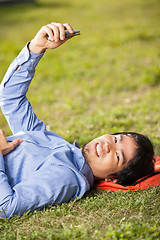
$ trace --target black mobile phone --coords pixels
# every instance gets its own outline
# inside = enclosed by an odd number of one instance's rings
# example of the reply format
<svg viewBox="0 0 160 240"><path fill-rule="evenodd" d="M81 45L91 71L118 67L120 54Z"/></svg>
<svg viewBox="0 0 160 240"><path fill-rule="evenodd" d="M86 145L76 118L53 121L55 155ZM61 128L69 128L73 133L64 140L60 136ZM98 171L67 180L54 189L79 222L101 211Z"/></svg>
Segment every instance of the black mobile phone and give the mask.
<svg viewBox="0 0 160 240"><path fill-rule="evenodd" d="M65 37L70 37L80 35L80 31L78 30L72 30L75 32L71 33L69 31L65 31Z"/></svg>
<svg viewBox="0 0 160 240"><path fill-rule="evenodd" d="M80 35L80 31L78 30L72 30L75 32L71 33L69 31L65 31L65 37L67 38ZM48 34L46 37L48 41L49 40L50 41Z"/></svg>

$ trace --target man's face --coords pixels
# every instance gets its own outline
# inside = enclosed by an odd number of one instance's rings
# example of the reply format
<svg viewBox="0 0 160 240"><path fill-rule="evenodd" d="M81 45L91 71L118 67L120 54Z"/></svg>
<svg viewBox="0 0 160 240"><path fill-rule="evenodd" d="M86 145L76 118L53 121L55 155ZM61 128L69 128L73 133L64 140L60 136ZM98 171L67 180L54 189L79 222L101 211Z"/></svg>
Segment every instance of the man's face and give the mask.
<svg viewBox="0 0 160 240"><path fill-rule="evenodd" d="M126 166L129 161L129 160L133 158L136 152L137 146L135 141L131 137L124 135L119 134L115 135L111 135L107 134L93 140L84 146L82 150L83 155L90 166L92 170L94 177L102 179L105 179L108 175L119 172L122 168Z"/></svg>

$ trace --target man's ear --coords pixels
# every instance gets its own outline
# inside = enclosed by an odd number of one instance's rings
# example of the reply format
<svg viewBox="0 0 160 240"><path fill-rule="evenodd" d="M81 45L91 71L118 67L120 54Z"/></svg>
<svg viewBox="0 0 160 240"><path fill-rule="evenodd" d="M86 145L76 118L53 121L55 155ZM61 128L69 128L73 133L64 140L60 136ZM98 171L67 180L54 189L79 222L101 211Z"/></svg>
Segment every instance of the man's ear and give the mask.
<svg viewBox="0 0 160 240"><path fill-rule="evenodd" d="M115 178L113 177L115 176L109 176L106 178L105 179L106 182L110 182L117 183L117 179Z"/></svg>

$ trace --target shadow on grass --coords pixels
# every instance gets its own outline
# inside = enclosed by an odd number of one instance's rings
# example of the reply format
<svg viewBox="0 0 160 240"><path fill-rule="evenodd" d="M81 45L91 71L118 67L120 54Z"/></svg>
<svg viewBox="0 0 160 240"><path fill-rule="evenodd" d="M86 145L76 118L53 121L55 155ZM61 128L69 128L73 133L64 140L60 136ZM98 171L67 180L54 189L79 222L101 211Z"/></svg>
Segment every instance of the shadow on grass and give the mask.
<svg viewBox="0 0 160 240"><path fill-rule="evenodd" d="M150 85L152 87L158 87L160 84L160 72L153 72L151 75L150 73L146 74L146 75L143 80L144 83Z"/></svg>
<svg viewBox="0 0 160 240"><path fill-rule="evenodd" d="M155 74L155 75L153 79L152 85L155 86L156 86L160 85L160 73L159 73Z"/></svg>
<svg viewBox="0 0 160 240"><path fill-rule="evenodd" d="M13 24L15 20L17 23L17 19L19 18L20 18L22 22L24 18L25 20L25 16L21 15L22 11L24 13L28 12L28 16L33 15L33 12L39 10L45 10L65 8L70 8L71 6L71 4L67 2L60 2L56 1L52 2L43 1L45 2L40 2L32 1L34 2L29 1L28 3L24 2L18 2L15 4L0 4L0 21L4 26L8 24ZM17 18L16 17L17 15Z"/></svg>
<svg viewBox="0 0 160 240"><path fill-rule="evenodd" d="M148 42L152 42L154 40L158 40L159 38L159 36L157 35L150 35L146 33L140 32L141 33L133 34L124 36L120 36L118 39L117 36L109 41L109 44L110 42L111 46L118 47L121 45L123 45L127 44L131 42L137 42L135 41L150 43Z"/></svg>
<svg viewBox="0 0 160 240"><path fill-rule="evenodd" d="M34 6L38 7L39 8L45 8L43 7L48 8L57 8L66 7L70 7L70 3L66 1L62 2L54 1L55 2L50 2L44 1L46 2L37 3L35 2Z"/></svg>
<svg viewBox="0 0 160 240"><path fill-rule="evenodd" d="M143 33L139 33L135 39L138 40L148 42L154 40L159 39L159 36L155 35L149 35L145 33L141 32Z"/></svg>
<svg viewBox="0 0 160 240"><path fill-rule="evenodd" d="M70 7L70 3L66 2L67 1L61 2L56 1L52 2L46 2L48 1L42 2L37 2L34 0L22 0L24 1L16 0L18 1L14 0L16 1L0 1L0 6L5 8L5 7L9 8L13 8L13 6L23 6L23 8L25 4L26 6L30 5L31 7L40 8L55 8L66 7Z"/></svg>

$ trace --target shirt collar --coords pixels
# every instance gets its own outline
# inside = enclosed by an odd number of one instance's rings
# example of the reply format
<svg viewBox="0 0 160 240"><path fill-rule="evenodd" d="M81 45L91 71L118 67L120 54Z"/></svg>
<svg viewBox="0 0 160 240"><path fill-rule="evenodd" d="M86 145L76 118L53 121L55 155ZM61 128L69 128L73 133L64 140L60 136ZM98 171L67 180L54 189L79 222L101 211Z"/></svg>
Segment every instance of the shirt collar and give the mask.
<svg viewBox="0 0 160 240"><path fill-rule="evenodd" d="M73 145L80 149L80 147L77 141L74 141Z"/></svg>
<svg viewBox="0 0 160 240"><path fill-rule="evenodd" d="M94 179L92 171L88 163L85 159L82 154L82 151L81 154L82 158L83 156L84 162L82 169L81 167L81 172L87 179L91 187L93 187L94 181ZM74 141L73 145L79 149L80 149L80 147L77 141Z"/></svg>

